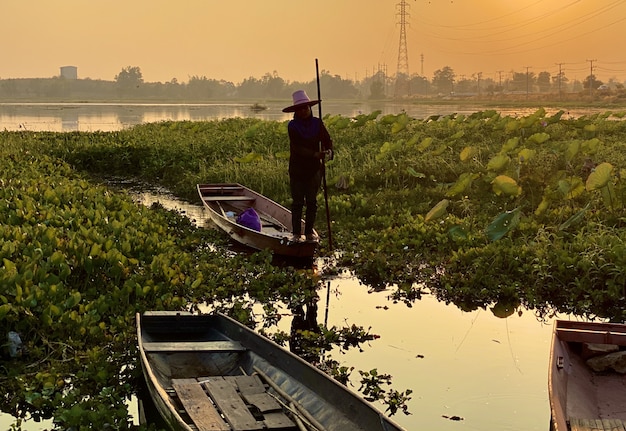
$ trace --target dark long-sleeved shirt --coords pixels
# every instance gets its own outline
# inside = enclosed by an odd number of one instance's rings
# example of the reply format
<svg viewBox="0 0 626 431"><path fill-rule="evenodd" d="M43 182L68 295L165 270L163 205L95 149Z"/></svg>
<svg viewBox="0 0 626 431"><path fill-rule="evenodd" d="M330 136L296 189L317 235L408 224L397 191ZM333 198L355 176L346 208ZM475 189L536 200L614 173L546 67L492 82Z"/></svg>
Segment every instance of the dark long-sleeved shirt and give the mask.
<svg viewBox="0 0 626 431"><path fill-rule="evenodd" d="M310 179L322 167L321 160L317 155L321 151L332 150L333 146L331 138L323 122L319 118L312 116L303 119L296 117L289 122L288 127L288 131L290 142L289 174L291 178L306 180Z"/></svg>

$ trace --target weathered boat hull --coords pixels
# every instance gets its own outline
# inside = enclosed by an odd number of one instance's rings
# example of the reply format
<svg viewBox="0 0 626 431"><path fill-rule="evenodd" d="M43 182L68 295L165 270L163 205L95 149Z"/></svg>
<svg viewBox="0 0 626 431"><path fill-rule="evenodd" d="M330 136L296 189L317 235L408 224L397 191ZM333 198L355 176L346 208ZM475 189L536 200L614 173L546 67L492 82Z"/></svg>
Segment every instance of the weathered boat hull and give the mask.
<svg viewBox="0 0 626 431"><path fill-rule="evenodd" d="M297 356L235 321L221 314L194 315L189 313L163 312L147 312L137 316L138 343L144 375L155 406L172 429L188 431L202 429L270 429L299 430L298 420L328 431L389 431L402 429L368 402ZM246 389L239 379L244 379L247 386L250 379L260 380L265 390L257 396L278 397L286 407L260 414L256 409L255 417L239 427L238 422L248 413L243 406L234 412L228 410L242 402L234 396L225 401L214 394L226 389L233 391L229 382L238 380L240 396L253 404L244 394ZM208 423L211 407L203 408L210 402L216 405L226 426L217 419L215 423ZM185 404L185 397L195 390L199 394ZM292 416L290 409L298 413Z"/></svg>
<svg viewBox="0 0 626 431"><path fill-rule="evenodd" d="M234 183L216 183L212 184L197 184L198 193L212 220L218 227L226 232L234 241L257 250L269 250L277 255L295 257L312 257L319 244L319 240L311 240L293 241L291 237L292 229L291 211L268 198L240 184ZM262 220L262 228L260 232L237 223L236 216L248 208L254 208ZM302 226L301 231L304 231L304 222L301 220ZM318 237L317 232L314 237Z"/></svg>
<svg viewBox="0 0 626 431"><path fill-rule="evenodd" d="M581 322L557 320L554 325L548 377L548 387L551 415L551 429L557 431L603 429L623 429L626 419L626 376L610 370L599 372L592 369L586 361L591 358L603 356L600 352L614 350L622 350L626 344L626 325L609 323Z"/></svg>

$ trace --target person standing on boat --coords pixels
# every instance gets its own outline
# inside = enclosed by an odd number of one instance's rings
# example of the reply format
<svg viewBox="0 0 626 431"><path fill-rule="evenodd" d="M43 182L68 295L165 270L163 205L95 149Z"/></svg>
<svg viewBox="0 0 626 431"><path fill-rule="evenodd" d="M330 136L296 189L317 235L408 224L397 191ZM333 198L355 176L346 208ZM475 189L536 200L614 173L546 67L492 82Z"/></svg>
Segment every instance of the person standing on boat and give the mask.
<svg viewBox="0 0 626 431"><path fill-rule="evenodd" d="M331 137L321 119L313 116L311 107L319 103L319 100L310 100L308 96L304 90L298 90L292 94L293 104L283 109L283 112L294 112L293 118L288 125L288 132L290 145L289 173L292 202L292 215L293 237L296 241L302 240L301 223L303 209L306 205L305 224L305 232L306 240L317 240L314 233L314 225L317 212L317 198L324 172L324 159L333 159L333 145Z"/></svg>

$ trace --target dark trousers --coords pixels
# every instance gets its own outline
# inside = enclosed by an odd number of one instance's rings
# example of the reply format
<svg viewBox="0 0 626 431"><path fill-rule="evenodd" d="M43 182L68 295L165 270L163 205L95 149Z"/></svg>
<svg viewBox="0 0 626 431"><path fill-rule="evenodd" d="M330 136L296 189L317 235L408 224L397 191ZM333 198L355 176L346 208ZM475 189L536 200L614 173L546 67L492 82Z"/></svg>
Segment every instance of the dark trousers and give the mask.
<svg viewBox="0 0 626 431"><path fill-rule="evenodd" d="M321 184L322 172L318 171L314 176L307 180L296 179L292 177L290 180L290 185L292 200L292 223L294 236L301 235L301 221L304 206L306 206L305 225L305 235L309 235L313 232L317 209L317 196Z"/></svg>

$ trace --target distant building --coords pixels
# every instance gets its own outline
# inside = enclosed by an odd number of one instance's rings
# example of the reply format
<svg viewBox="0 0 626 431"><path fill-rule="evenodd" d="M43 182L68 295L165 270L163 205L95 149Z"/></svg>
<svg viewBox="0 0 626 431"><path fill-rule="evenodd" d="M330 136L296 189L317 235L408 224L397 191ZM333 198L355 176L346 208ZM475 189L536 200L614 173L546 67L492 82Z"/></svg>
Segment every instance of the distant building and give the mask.
<svg viewBox="0 0 626 431"><path fill-rule="evenodd" d="M61 67L60 68L60 76L67 79L72 79L76 80L77 78L77 67L75 66L63 66Z"/></svg>

